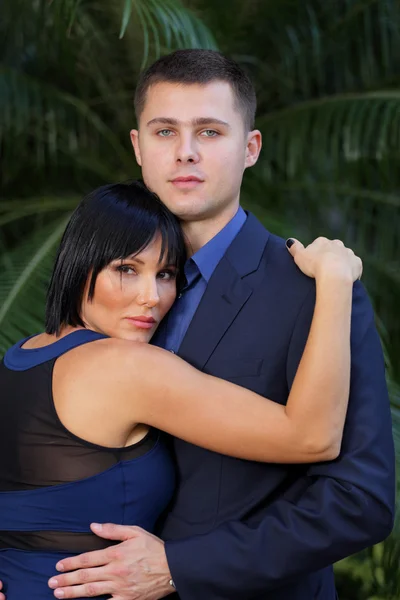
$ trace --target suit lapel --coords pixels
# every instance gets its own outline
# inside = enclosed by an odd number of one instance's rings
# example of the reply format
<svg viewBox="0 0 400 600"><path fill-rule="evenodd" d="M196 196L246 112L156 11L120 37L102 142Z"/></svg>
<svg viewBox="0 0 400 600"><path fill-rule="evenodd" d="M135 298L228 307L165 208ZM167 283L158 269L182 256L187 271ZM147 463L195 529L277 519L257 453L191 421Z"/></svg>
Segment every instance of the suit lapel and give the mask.
<svg viewBox="0 0 400 600"><path fill-rule="evenodd" d="M253 215L249 214L246 222L227 251L215 270L190 325L179 350L179 355L199 369L203 369L211 354L238 313L250 297L253 290L249 280L245 280L246 276L258 269L260 262L269 234Z"/></svg>
<svg viewBox="0 0 400 600"><path fill-rule="evenodd" d="M186 334L179 350L179 355L199 369L202 369L223 335L243 305L251 295L252 289L244 282L240 278L235 270L224 257L217 268L218 274L214 272Z"/></svg>

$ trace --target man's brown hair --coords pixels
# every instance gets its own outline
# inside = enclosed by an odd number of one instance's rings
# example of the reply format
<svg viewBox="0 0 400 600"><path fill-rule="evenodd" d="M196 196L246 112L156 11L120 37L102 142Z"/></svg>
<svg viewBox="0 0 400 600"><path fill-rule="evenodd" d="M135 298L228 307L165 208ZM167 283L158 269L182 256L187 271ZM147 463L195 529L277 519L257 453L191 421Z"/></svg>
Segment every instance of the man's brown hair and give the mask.
<svg viewBox="0 0 400 600"><path fill-rule="evenodd" d="M173 52L160 58L141 74L136 89L134 101L136 116L138 123L144 108L147 92L150 87L160 82L176 83L185 85L196 84L205 84L215 81L223 81L229 83L233 91L235 102L235 106L242 114L245 126L248 131L253 130L256 108L256 94L251 80L236 62L216 51L197 49L185 49Z"/></svg>

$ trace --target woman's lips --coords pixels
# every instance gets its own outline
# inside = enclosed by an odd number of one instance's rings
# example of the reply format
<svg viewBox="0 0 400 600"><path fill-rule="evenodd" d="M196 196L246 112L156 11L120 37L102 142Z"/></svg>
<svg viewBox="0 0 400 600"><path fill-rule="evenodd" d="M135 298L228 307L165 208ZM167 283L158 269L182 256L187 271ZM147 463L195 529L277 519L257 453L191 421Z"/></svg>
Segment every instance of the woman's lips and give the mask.
<svg viewBox="0 0 400 600"><path fill-rule="evenodd" d="M144 320L143 318L137 317L127 317L127 320L133 324L137 327L141 329L151 329L156 323L155 319L149 320Z"/></svg>

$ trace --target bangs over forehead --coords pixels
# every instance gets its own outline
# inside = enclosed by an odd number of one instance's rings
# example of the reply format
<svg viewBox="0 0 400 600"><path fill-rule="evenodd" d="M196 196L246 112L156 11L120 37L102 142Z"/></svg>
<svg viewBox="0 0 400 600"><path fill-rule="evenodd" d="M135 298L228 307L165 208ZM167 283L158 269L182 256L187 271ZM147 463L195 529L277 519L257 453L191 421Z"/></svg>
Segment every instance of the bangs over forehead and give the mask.
<svg viewBox="0 0 400 600"><path fill-rule="evenodd" d="M100 187L85 197L74 212L67 226L59 248L47 296L46 319L46 333L58 333L63 325L84 326L79 314L85 287L90 276L88 295L89 300L93 298L97 276L111 261L137 255L149 245L159 234L161 238L160 264L176 265L178 271L182 269L186 254L183 235L178 220L141 181L113 184Z"/></svg>

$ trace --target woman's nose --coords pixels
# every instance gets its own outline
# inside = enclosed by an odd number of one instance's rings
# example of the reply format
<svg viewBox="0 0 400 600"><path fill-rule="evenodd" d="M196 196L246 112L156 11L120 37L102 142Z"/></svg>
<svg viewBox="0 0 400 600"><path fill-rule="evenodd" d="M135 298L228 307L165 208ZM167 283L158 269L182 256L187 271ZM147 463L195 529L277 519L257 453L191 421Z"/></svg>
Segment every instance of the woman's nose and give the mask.
<svg viewBox="0 0 400 600"><path fill-rule="evenodd" d="M140 291L138 295L138 300L139 304L145 305L151 308L157 305L160 301L157 284L154 280L154 282L148 282Z"/></svg>

